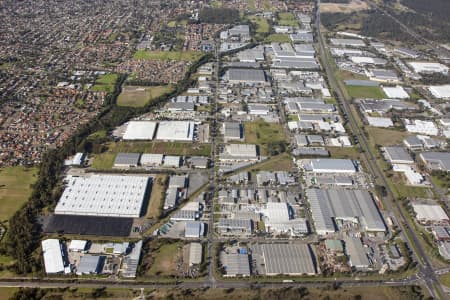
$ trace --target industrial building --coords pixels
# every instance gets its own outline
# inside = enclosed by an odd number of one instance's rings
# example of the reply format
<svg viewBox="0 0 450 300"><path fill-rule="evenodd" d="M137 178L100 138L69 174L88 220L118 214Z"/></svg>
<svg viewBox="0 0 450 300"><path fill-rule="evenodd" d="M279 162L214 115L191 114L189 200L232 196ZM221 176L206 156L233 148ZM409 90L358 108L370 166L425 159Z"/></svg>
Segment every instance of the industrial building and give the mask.
<svg viewBox="0 0 450 300"><path fill-rule="evenodd" d="M308 244L262 244L260 245L266 272L266 276L289 275L293 276L308 275L314 275L317 273L316 266L316 260L314 255Z"/></svg>
<svg viewBox="0 0 450 300"><path fill-rule="evenodd" d="M144 199L148 196L150 177L140 176L131 176L99 175L95 174L90 176L82 177L71 177L69 178L65 189L55 209L55 214L91 216L125 217L128 218L139 218L143 209Z"/></svg>
<svg viewBox="0 0 450 300"><path fill-rule="evenodd" d="M227 146L226 144L222 153L220 153L220 160L225 161L238 161L242 160L251 161L260 159L257 150L257 146L253 144L228 144Z"/></svg>
<svg viewBox="0 0 450 300"><path fill-rule="evenodd" d="M63 253L62 247L58 239L46 239L41 242L43 257L44 261L45 271L48 274L57 274L65 272L65 259Z"/></svg>
<svg viewBox="0 0 450 300"><path fill-rule="evenodd" d="M227 142L233 140L242 141L244 137L244 130L242 124L237 122L225 122L223 123L223 127L224 141Z"/></svg>
<svg viewBox="0 0 450 300"><path fill-rule="evenodd" d="M85 240L71 240L69 246L68 245L68 250L72 252L82 252L86 250L87 246L87 241Z"/></svg>
<svg viewBox="0 0 450 300"><path fill-rule="evenodd" d="M396 72L392 70L380 69L371 69L366 71L366 76L368 76L370 80L381 82L394 83L400 82L398 76Z"/></svg>
<svg viewBox="0 0 450 300"><path fill-rule="evenodd" d="M219 233L223 235L246 236L248 236L252 234L253 230L253 225L251 220L249 219L238 219L220 218L217 227Z"/></svg>
<svg viewBox="0 0 450 300"><path fill-rule="evenodd" d="M141 239L140 241L136 242L133 247L130 253L124 257L124 258L121 269L122 269L122 276L126 278L135 278L136 276L138 266L140 258L142 246L143 243Z"/></svg>
<svg viewBox="0 0 450 300"><path fill-rule="evenodd" d="M386 128L390 127L394 127L394 125L391 119L386 117L374 117L366 116L366 119L369 125L376 127Z"/></svg>
<svg viewBox="0 0 450 300"><path fill-rule="evenodd" d="M431 93L435 98L440 99L450 99L450 84L447 85L431 86L428 88Z"/></svg>
<svg viewBox="0 0 450 300"><path fill-rule="evenodd" d="M345 223L359 224L361 230L372 232L385 232L386 227L382 217L372 197L368 191L362 190L328 189L306 189L306 195L311 207L312 216L316 232L320 235L324 235L335 232L336 225L339 229Z"/></svg>
<svg viewBox="0 0 450 300"><path fill-rule="evenodd" d="M195 123L191 121L161 121L159 124L156 136L156 140L169 141L193 141L194 137L195 127Z"/></svg>
<svg viewBox="0 0 450 300"><path fill-rule="evenodd" d="M358 101L360 106L361 110L366 113L377 113L382 115L386 113L391 110L403 111L406 110L414 110L418 107L410 103L396 99L384 99L380 100L376 99L363 99Z"/></svg>
<svg viewBox="0 0 450 300"><path fill-rule="evenodd" d="M114 163L114 168L126 168L124 169L136 167L139 165L140 157L140 153L118 153L115 158Z"/></svg>
<svg viewBox="0 0 450 300"><path fill-rule="evenodd" d="M154 167L161 166L163 162L163 159L164 155L162 154L145 153L141 155L140 162L141 166L146 167Z"/></svg>
<svg viewBox="0 0 450 300"><path fill-rule="evenodd" d="M187 221L185 224L185 237L188 238L199 238L203 236L204 236L204 223L196 221Z"/></svg>
<svg viewBox="0 0 450 300"><path fill-rule="evenodd" d="M398 85L394 87L382 86L383 91L386 95L388 98L401 99L408 99L409 97L409 95L402 86L398 86Z"/></svg>
<svg viewBox="0 0 450 300"><path fill-rule="evenodd" d="M365 45L365 43L363 40L357 39L347 39L334 38L330 39L330 41L333 45L342 46L362 47L366 46Z"/></svg>
<svg viewBox="0 0 450 300"><path fill-rule="evenodd" d="M449 217L441 206L437 204L421 204L415 203L417 204L412 204L413 209L416 214L416 218L419 222L424 223L446 223L449 221Z"/></svg>
<svg viewBox="0 0 450 300"><path fill-rule="evenodd" d="M353 160L347 159L338 159L326 158L317 159L305 160L302 161L302 167L305 171L315 173L356 173L358 170Z"/></svg>
<svg viewBox="0 0 450 300"><path fill-rule="evenodd" d="M368 269L370 265L369 259L360 239L353 237L349 237L344 240L345 246L345 251L349 259L349 263L351 267L357 270L363 271Z"/></svg>
<svg viewBox="0 0 450 300"><path fill-rule="evenodd" d="M442 64L434 62L408 62L407 64L412 68L415 73L424 73L428 74L433 73L440 73L445 75L449 73L448 72L449 68L446 66Z"/></svg>
<svg viewBox="0 0 450 300"><path fill-rule="evenodd" d="M431 135L436 136L438 135L439 131L436 125L435 125L433 121L420 120L418 119L413 120L407 119L403 119L403 121L405 125L405 129L409 132L422 134L427 135Z"/></svg>
<svg viewBox="0 0 450 300"><path fill-rule="evenodd" d="M421 159L425 165L427 169L433 171L435 170L449 172L450 170L450 153L446 152L424 152L419 155Z"/></svg>
<svg viewBox="0 0 450 300"><path fill-rule="evenodd" d="M152 140L154 136L155 130L156 132L157 123L152 121L130 121L127 125L123 138L125 140Z"/></svg>
<svg viewBox="0 0 450 300"><path fill-rule="evenodd" d="M189 266L197 265L201 264L202 260L202 255L203 251L202 246L200 243L190 243L189 246Z"/></svg>
<svg viewBox="0 0 450 300"><path fill-rule="evenodd" d="M414 161L410 154L407 152L405 148L398 146L391 146L389 147L383 147L384 154L387 160L392 164L414 164Z"/></svg>
<svg viewBox="0 0 450 300"><path fill-rule="evenodd" d="M244 253L227 253L221 252L221 262L225 272L224 277L249 277L251 274L250 267L250 263L248 254Z"/></svg>
<svg viewBox="0 0 450 300"><path fill-rule="evenodd" d="M76 274L80 276L82 275L97 274L101 273L105 259L105 257L103 256L95 256L87 254L82 256L81 255L80 261L77 267Z"/></svg>
<svg viewBox="0 0 450 300"><path fill-rule="evenodd" d="M239 84L239 83L246 84L266 84L266 77L264 71L261 69L239 69L233 68L228 70L225 76L225 77L230 83Z"/></svg>

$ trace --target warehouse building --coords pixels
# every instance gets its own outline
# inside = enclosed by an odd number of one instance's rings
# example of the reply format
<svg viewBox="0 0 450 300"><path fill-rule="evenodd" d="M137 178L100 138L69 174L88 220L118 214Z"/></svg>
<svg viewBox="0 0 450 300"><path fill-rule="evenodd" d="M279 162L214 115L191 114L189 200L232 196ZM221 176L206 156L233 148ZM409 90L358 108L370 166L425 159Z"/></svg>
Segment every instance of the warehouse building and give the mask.
<svg viewBox="0 0 450 300"><path fill-rule="evenodd" d="M312 252L309 245L305 244L262 244L261 247L266 274L267 276L288 275L294 276L307 275L313 275L317 274L315 257Z"/></svg>
<svg viewBox="0 0 450 300"><path fill-rule="evenodd" d="M139 165L140 157L140 153L118 153L115 158L114 164L114 168L128 169L129 168L135 168Z"/></svg>
<svg viewBox="0 0 450 300"><path fill-rule="evenodd" d="M136 242L133 247L130 253L124 257L124 258L121 269L122 271L122 276L126 278L135 278L136 276L138 266L140 258L142 246L143 243L141 239L140 241Z"/></svg>
<svg viewBox="0 0 450 300"><path fill-rule="evenodd" d="M76 274L80 276L82 275L99 274L101 273L105 259L105 257L103 256L95 256L87 254L82 256L81 255L80 261L77 267Z"/></svg>
<svg viewBox="0 0 450 300"><path fill-rule="evenodd" d="M161 121L159 124L156 136L156 140L169 141L193 141L194 137L195 127L195 123L190 121Z"/></svg>
<svg viewBox="0 0 450 300"><path fill-rule="evenodd" d="M73 177L69 178L65 189L55 209L55 214L91 216L102 216L115 217L136 218L140 217L146 197L148 197L151 178L143 176L127 176L105 175L92 175L85 177Z"/></svg>
<svg viewBox="0 0 450 300"><path fill-rule="evenodd" d="M347 159L338 159L326 158L317 159L305 160L302 161L302 167L305 171L315 173L356 173L358 170L353 160Z"/></svg>
<svg viewBox="0 0 450 300"><path fill-rule="evenodd" d="M398 85L394 87L385 87L387 86L382 87L383 91L386 95L388 98L401 99L408 99L409 97L409 95L402 86L398 86Z"/></svg>
<svg viewBox="0 0 450 300"><path fill-rule="evenodd" d="M229 144L225 146L223 151L220 155L220 160L225 161L251 161L260 159L257 150L257 146L253 144Z"/></svg>
<svg viewBox="0 0 450 300"><path fill-rule="evenodd" d="M342 46L362 47L364 47L365 46L365 42L363 40L357 39L343 39L334 38L330 39L330 41L333 45Z"/></svg>
<svg viewBox="0 0 450 300"><path fill-rule="evenodd" d="M221 262L225 272L224 277L249 277L251 274L250 267L250 263L248 254L244 253L227 253L221 252Z"/></svg>
<svg viewBox="0 0 450 300"><path fill-rule="evenodd" d="M384 147L383 149L385 156L389 163L394 164L414 164L414 161L410 154L407 152L405 148L398 146L393 146L389 147Z"/></svg>
<svg viewBox="0 0 450 300"><path fill-rule="evenodd" d="M434 86L429 86L429 90L434 97L438 99L450 99L450 84L446 85Z"/></svg>
<svg viewBox="0 0 450 300"><path fill-rule="evenodd" d="M376 127L380 127L384 128L393 127L394 125L391 119L386 117L371 117L367 116L366 118L369 125Z"/></svg>
<svg viewBox="0 0 450 300"><path fill-rule="evenodd" d="M202 255L203 251L202 246L200 243L190 243L189 246L189 266L200 265L202 261Z"/></svg>
<svg viewBox="0 0 450 300"><path fill-rule="evenodd" d="M45 270L46 274L57 274L65 272L65 259L63 254L63 250L59 240L57 239L47 239L41 241Z"/></svg>
<svg viewBox="0 0 450 300"><path fill-rule="evenodd" d="M360 239L358 238L353 238L349 237L344 240L345 246L345 251L349 259L349 263L351 267L357 270L363 271L368 269L370 265L369 259Z"/></svg>
<svg viewBox="0 0 450 300"><path fill-rule="evenodd" d="M400 82L398 76L396 72L392 70L380 69L373 69L366 71L366 76L368 76L370 80L381 82L394 83Z"/></svg>
<svg viewBox="0 0 450 300"><path fill-rule="evenodd" d="M188 238L199 238L203 236L204 236L204 223L196 221L187 221L185 224L185 237Z"/></svg>
<svg viewBox="0 0 450 300"><path fill-rule="evenodd" d="M437 223L448 223L449 221L449 217L441 206L437 204L412 204L413 209L416 214L416 219L421 223L427 224L428 223L436 224Z"/></svg>
<svg viewBox="0 0 450 300"><path fill-rule="evenodd" d="M252 234L253 230L253 225L251 220L249 219L232 219L220 218L219 221L217 228L219 233L223 235L245 236L249 236Z"/></svg>
<svg viewBox="0 0 450 300"><path fill-rule="evenodd" d="M224 122L223 125L224 141L227 142L233 140L235 140L242 141L244 137L244 131L243 127L241 123L233 122Z"/></svg>
<svg viewBox="0 0 450 300"><path fill-rule="evenodd" d="M71 240L71 241L68 247L68 250L72 252L83 252L86 250L87 246L87 241L85 240Z"/></svg>
<svg viewBox="0 0 450 300"><path fill-rule="evenodd" d="M449 74L448 73L449 68L446 66L442 64L434 62L408 62L407 64L412 68L415 73L423 73L427 74L436 73L440 73L445 75Z"/></svg>
<svg viewBox="0 0 450 300"><path fill-rule="evenodd" d="M266 84L266 77L264 71L261 69L241 69L231 68L233 69L229 69L225 75L225 77L230 83L237 84L241 83L244 84Z"/></svg>
<svg viewBox="0 0 450 300"><path fill-rule="evenodd" d="M316 231L319 235L323 235L334 232L336 227L340 228L344 223L358 224L362 230L372 232L385 232L386 228L385 224L375 203L370 193L364 190L325 189L306 189L306 195L311 207L311 211Z"/></svg>
<svg viewBox="0 0 450 300"><path fill-rule="evenodd" d="M142 153L140 160L140 164L144 167L154 167L161 166L163 161L163 154L156 154L148 153L144 153L143 155Z"/></svg>
<svg viewBox="0 0 450 300"><path fill-rule="evenodd" d="M154 136L154 134L156 130L157 123L152 121L130 121L127 126L124 134L123 137L124 140L152 140Z"/></svg>
<svg viewBox="0 0 450 300"><path fill-rule="evenodd" d="M448 172L450 171L450 153L446 152L424 152L420 154L420 157L423 162L428 170L432 171L437 170Z"/></svg>

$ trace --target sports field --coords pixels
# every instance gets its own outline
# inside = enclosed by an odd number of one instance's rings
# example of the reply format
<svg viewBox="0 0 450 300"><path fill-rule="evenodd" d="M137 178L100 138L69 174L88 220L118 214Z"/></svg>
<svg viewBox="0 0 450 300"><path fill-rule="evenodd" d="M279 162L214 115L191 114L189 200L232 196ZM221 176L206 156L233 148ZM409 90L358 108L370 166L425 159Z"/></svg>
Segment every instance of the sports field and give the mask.
<svg viewBox="0 0 450 300"><path fill-rule="evenodd" d="M150 86L146 87L136 86L123 86L122 91L117 100L117 105L121 106L138 107L142 107L147 104L151 100L161 96L174 90L172 85L161 85L159 86Z"/></svg>
<svg viewBox="0 0 450 300"><path fill-rule="evenodd" d="M0 168L0 222L7 220L27 201L31 194L32 190L31 186L37 179L37 168L13 167L7 167L5 168Z"/></svg>

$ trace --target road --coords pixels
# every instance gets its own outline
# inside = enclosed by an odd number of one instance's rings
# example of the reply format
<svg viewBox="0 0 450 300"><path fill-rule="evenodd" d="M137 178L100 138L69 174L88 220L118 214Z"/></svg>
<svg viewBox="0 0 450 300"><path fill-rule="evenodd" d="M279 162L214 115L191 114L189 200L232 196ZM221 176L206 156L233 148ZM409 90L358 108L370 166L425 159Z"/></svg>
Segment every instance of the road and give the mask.
<svg viewBox="0 0 450 300"><path fill-rule="evenodd" d="M357 138L362 152L362 156L366 163L366 165L376 181L386 188L387 195L384 199L385 211L394 212L400 222L398 222L402 232L406 234L407 242L409 248L413 253L413 257L419 264L419 276L423 279L426 286L432 296L437 299L441 297L444 293L430 262L427 254L413 229L413 226L408 218L404 214L399 202L395 201L394 195L388 184L383 172L377 164L376 154L374 154L366 137L363 131L358 125L356 118L350 106L350 99L347 99L336 78L332 67L329 63L330 59L327 50L326 43L320 28L320 0L317 1L316 22L316 27L321 55L323 59L323 67L325 68L330 86L336 93L338 102L344 115L348 116L349 125L352 132Z"/></svg>

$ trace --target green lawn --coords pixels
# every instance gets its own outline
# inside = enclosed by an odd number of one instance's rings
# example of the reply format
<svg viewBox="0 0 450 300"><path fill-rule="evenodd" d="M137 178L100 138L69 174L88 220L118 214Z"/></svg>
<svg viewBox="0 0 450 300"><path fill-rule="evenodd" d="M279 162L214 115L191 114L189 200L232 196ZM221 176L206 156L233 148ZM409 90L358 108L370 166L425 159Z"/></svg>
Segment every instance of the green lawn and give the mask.
<svg viewBox="0 0 450 300"><path fill-rule="evenodd" d="M364 98L381 99L386 98L386 96L380 87L376 86L372 86L368 87L364 86L346 86L347 91L349 95L353 98Z"/></svg>
<svg viewBox="0 0 450 300"><path fill-rule="evenodd" d="M281 124L275 123L269 123L262 120L250 122L245 122L244 127L244 132L245 142L251 144L257 144L261 146L261 151L263 155L267 155L268 145L272 143L278 143L287 141L284 128Z"/></svg>
<svg viewBox="0 0 450 300"><path fill-rule="evenodd" d="M37 179L37 168L13 167L8 167L4 168L0 168L0 221L4 221L9 219L28 199L30 196L32 191L31 186Z"/></svg>
<svg viewBox="0 0 450 300"><path fill-rule="evenodd" d="M268 160L262 162L252 166L247 170L249 171L291 171L295 166L295 165L292 158L289 154L285 153L279 155L273 156Z"/></svg>
<svg viewBox="0 0 450 300"><path fill-rule="evenodd" d="M250 15L249 20L256 25L256 33L268 33L270 30L270 25L267 20L268 19L258 16L251 16Z"/></svg>
<svg viewBox="0 0 450 300"><path fill-rule="evenodd" d="M202 56L202 52L190 51L156 51L138 50L133 56L134 59L151 60L170 60L196 61Z"/></svg>
<svg viewBox="0 0 450 300"><path fill-rule="evenodd" d="M211 145L209 144L188 143L174 142L161 142L157 141L151 142L152 141L144 142L137 142L120 141L120 142L107 144L108 150L103 153L94 155L92 167L94 169L112 169L116 155L118 152L139 153L157 153L171 155L180 155L185 156L190 155L209 156L211 152Z"/></svg>
<svg viewBox="0 0 450 300"><path fill-rule="evenodd" d="M386 146L393 145L402 144L404 139L408 136L408 132L392 129L388 129L368 126L365 128L368 134L369 139L373 145L379 145Z"/></svg>
<svg viewBox="0 0 450 300"><path fill-rule="evenodd" d="M287 115L287 121L299 121L299 118L297 114L291 114Z"/></svg>
<svg viewBox="0 0 450 300"><path fill-rule="evenodd" d="M246 0L247 4L247 8L252 11L254 11L256 9L256 5L255 0Z"/></svg>
<svg viewBox="0 0 450 300"><path fill-rule="evenodd" d="M278 24L284 26L291 26L298 27L298 23L299 24L294 14L290 12L285 12L281 13L278 13Z"/></svg>
<svg viewBox="0 0 450 300"><path fill-rule="evenodd" d="M138 107L142 107L150 101L159 97L165 94L173 91L174 87L171 85L162 85L160 86L151 86L147 87L131 86L124 86L120 95L117 100L117 105L121 106Z"/></svg>
<svg viewBox="0 0 450 300"><path fill-rule="evenodd" d="M359 148L353 147L329 147L326 149L330 152L330 156L333 158L345 158L350 159L359 160L361 155Z"/></svg>
<svg viewBox="0 0 450 300"><path fill-rule="evenodd" d="M288 43L291 41L288 35L286 34L271 34L265 38L264 42L267 43L275 42L284 43Z"/></svg>
<svg viewBox="0 0 450 300"><path fill-rule="evenodd" d="M168 276L177 275L176 267L176 263L177 257L179 253L179 249L182 245L181 241L176 243L166 244L162 245L159 249L152 253L153 258L154 256L153 262L150 268L146 273L146 275L153 276Z"/></svg>
<svg viewBox="0 0 450 300"><path fill-rule="evenodd" d="M102 91L109 92L109 93L114 91L114 86L118 78L117 74L110 73L108 74L102 75L98 77L95 83L96 84L89 89L92 91Z"/></svg>
<svg viewBox="0 0 450 300"><path fill-rule="evenodd" d="M450 287L450 273L449 273L439 276L440 282L447 287Z"/></svg>

